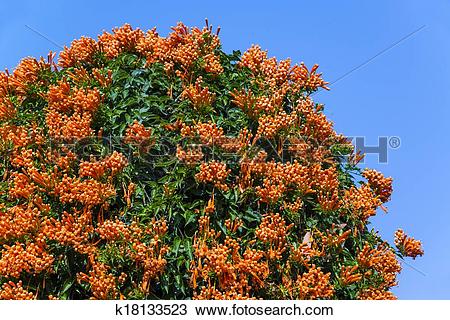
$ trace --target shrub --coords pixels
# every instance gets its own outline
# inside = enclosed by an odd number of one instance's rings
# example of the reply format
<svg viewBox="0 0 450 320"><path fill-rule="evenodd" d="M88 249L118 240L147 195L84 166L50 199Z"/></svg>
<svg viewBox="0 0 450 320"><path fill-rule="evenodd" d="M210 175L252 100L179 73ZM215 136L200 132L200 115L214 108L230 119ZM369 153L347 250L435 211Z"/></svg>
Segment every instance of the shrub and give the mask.
<svg viewBox="0 0 450 320"><path fill-rule="evenodd" d="M167 37L160 37L154 28L145 33L128 25L103 33L97 40L83 37L61 52L57 61L52 53L45 59L25 58L12 73L0 72L0 202L0 269L1 299L144 299L160 298L169 299L394 299L389 289L397 284L396 276L401 270L398 258L423 255L420 242L408 237L400 229L396 234L396 250L368 227L369 221L391 196L392 180L373 170L362 170L357 164L362 158L344 136L337 134L323 112L323 106L312 101L311 94L320 89L328 89L317 68L268 57L266 52L255 46L244 52L223 53L217 34L208 26L202 29L189 28L179 23Z"/></svg>

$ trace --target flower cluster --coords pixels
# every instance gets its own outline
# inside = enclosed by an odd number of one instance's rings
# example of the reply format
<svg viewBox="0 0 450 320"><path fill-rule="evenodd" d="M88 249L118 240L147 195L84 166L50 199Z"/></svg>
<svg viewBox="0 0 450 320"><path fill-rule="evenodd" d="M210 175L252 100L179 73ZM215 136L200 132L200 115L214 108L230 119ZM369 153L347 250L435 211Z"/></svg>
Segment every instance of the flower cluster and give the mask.
<svg viewBox="0 0 450 320"><path fill-rule="evenodd" d="M112 274L108 273L108 269L106 265L102 263L95 262L88 274L82 273L77 274L77 278L78 282L84 282L89 283L92 292L93 298L105 300L110 299L114 299L118 297L118 293L117 286L118 279Z"/></svg>
<svg viewBox="0 0 450 320"><path fill-rule="evenodd" d="M122 171L126 166L128 162L124 155L116 151L115 151L106 158L100 161L95 161L91 162L85 161L81 161L79 165L79 177L91 177L95 179L100 179L108 171L112 177L113 176Z"/></svg>
<svg viewBox="0 0 450 320"><path fill-rule="evenodd" d="M4 245L4 248L1 253L0 266L0 274L5 277L11 277L18 278L22 272L25 272L33 274L37 274L50 269L54 260L53 256L47 252L43 246L35 243L30 243L26 245L19 243L12 246Z"/></svg>
<svg viewBox="0 0 450 320"><path fill-rule="evenodd" d="M343 206L349 210L350 214L359 219L366 221L370 217L376 215L376 210L381 204L380 199L376 197L369 186L364 184L358 188L352 187L348 190L345 191L343 198Z"/></svg>
<svg viewBox="0 0 450 320"><path fill-rule="evenodd" d="M11 101L12 100L4 98L0 100L0 121L6 121L13 118L16 114L16 110L17 111L14 105Z"/></svg>
<svg viewBox="0 0 450 320"><path fill-rule="evenodd" d="M131 236L129 227L123 222L117 219L113 221L109 219L105 221L100 225L96 229L96 233L97 232L101 239L106 240L110 242L125 239L129 240Z"/></svg>
<svg viewBox="0 0 450 320"><path fill-rule="evenodd" d="M207 238L197 239L194 245L196 259L191 262L191 282L194 289L200 288L200 293L195 292L194 299L250 299L249 293L252 287L261 288L264 284L264 279L268 277L269 270L267 261L264 261L264 252L259 250L247 248L243 254L239 254L240 248L239 243L234 239L227 237L222 244L214 241L213 245L208 246ZM217 278L217 283L213 283L215 278Z"/></svg>
<svg viewBox="0 0 450 320"><path fill-rule="evenodd" d="M260 163L258 162L251 162L247 164L248 168L246 169L251 175L262 176L262 185L256 185L255 189L259 197L261 202L268 203L273 203L282 198L285 193L293 189L300 192L307 193L311 191L311 186L310 171L308 167L303 166L295 160L293 163L281 163L272 161Z"/></svg>
<svg viewBox="0 0 450 320"><path fill-rule="evenodd" d="M87 205L92 205L103 204L107 199L116 195L115 189L109 184L100 182L94 179L89 179L83 180L79 178L73 178L68 176L64 176L56 188L56 194L58 194L61 202L64 203L71 203L78 202Z"/></svg>
<svg viewBox="0 0 450 320"><path fill-rule="evenodd" d="M369 272L374 271L381 276L382 281L378 288L389 288L397 285L396 275L401 272L401 267L393 251L385 245L381 245L377 248L372 249L367 243L359 253L357 257L358 265L363 269L369 270Z"/></svg>
<svg viewBox="0 0 450 320"><path fill-rule="evenodd" d="M269 115L267 116L261 116L258 121L259 125L256 137L264 137L269 139L274 137L280 130L284 129L288 129L295 124L298 118L296 113L294 112L290 114L285 114L287 113L283 111L278 114L274 116Z"/></svg>
<svg viewBox="0 0 450 320"><path fill-rule="evenodd" d="M62 218L58 219L52 218L45 218L43 222L41 231L43 240L53 240L64 246L72 247L76 251L83 254L91 253L96 251L96 248L90 243L90 238L94 228L92 224L92 212L88 210L81 212L74 210L74 213L63 212Z"/></svg>
<svg viewBox="0 0 450 320"><path fill-rule="evenodd" d="M152 142L151 138L152 132L151 128L147 128L136 120L135 120L132 125L131 125L126 129L124 141L126 143L135 144L139 146L141 148L147 148L151 146Z"/></svg>
<svg viewBox="0 0 450 320"><path fill-rule="evenodd" d="M200 110L206 107L211 106L215 98L215 94L209 91L208 87L202 87L202 83L203 81L201 76L196 80L194 85L190 85L184 89L181 96L186 99L190 100L195 110Z"/></svg>
<svg viewBox="0 0 450 320"><path fill-rule="evenodd" d="M273 110L272 106L268 97L256 97L251 90L247 91L242 89L239 91L236 89L230 93L232 98L233 98L232 102L244 111L248 115L253 118L256 118L262 111L270 112Z"/></svg>
<svg viewBox="0 0 450 320"><path fill-rule="evenodd" d="M323 245L320 249L319 243L313 239L311 233L307 232L303 238L303 241L295 247L293 245L291 248L291 254L290 258L300 264L307 267L312 267L311 261L313 258L320 257L325 255L324 249Z"/></svg>
<svg viewBox="0 0 450 320"><path fill-rule="evenodd" d="M414 259L418 256L422 256L424 253L422 246L421 241L415 239L406 235L402 229L400 229L395 232L395 239L394 237L396 247L406 256L411 257Z"/></svg>
<svg viewBox="0 0 450 320"><path fill-rule="evenodd" d="M268 250L266 253L269 260L277 259L281 259L282 255L285 251L287 246L287 238L289 231L293 226L293 224L287 225L283 218L278 214L271 214L264 216L259 227L255 230L255 234L257 238L268 245Z"/></svg>
<svg viewBox="0 0 450 320"><path fill-rule="evenodd" d="M38 229L39 219L41 213L39 209L31 204L27 206L21 205L12 206L14 207L5 208L0 205L0 239L10 239L19 238Z"/></svg>
<svg viewBox="0 0 450 320"><path fill-rule="evenodd" d="M392 183L393 179L391 177L387 178L384 177L383 174L372 169L365 169L362 175L368 180L369 186L373 189L374 193L378 196L381 202L383 203L388 201L393 191L392 187Z"/></svg>
<svg viewBox="0 0 450 320"><path fill-rule="evenodd" d="M356 265L354 266L342 266L340 273L340 279L344 287L345 286L346 286L356 282L359 282L362 278L362 274L358 272L358 266Z"/></svg>
<svg viewBox="0 0 450 320"><path fill-rule="evenodd" d="M318 65L314 65L311 70L308 70L306 66L303 64L291 66L291 61L288 59L277 62L275 58L267 58L267 52L262 50L259 46L254 45L244 53L240 61L240 65L248 68L256 75L262 75L264 78L264 83L272 88L279 86L287 85L291 86L294 91L305 89L313 91L321 87L321 88L328 89L326 86L327 82L321 79L321 74L317 74Z"/></svg>
<svg viewBox="0 0 450 320"><path fill-rule="evenodd" d="M315 265L311 265L313 266L306 272L299 276L295 283L294 288L294 292L295 298L304 300L307 299L311 299L328 298L332 296L334 292L334 288L330 283L330 278L331 274L322 272L320 267L316 267Z"/></svg>
<svg viewBox="0 0 450 320"><path fill-rule="evenodd" d="M99 50L99 46L95 40L87 37L81 37L80 39L74 40L71 44L70 48L65 47L63 51L59 54L59 65L66 68L74 66L78 64L87 63L92 63L94 55Z"/></svg>
<svg viewBox="0 0 450 320"><path fill-rule="evenodd" d="M46 123L51 137L71 141L92 136L94 132L91 127L93 119L93 115L96 111L101 103L101 96L98 89L74 88L66 81L61 81L57 85L50 86L47 96L48 105L46 117Z"/></svg>
<svg viewBox="0 0 450 320"><path fill-rule="evenodd" d="M184 137L188 137L192 138L194 137L198 137L201 143L205 145L214 145L219 143L224 137L224 133L223 128L218 127L215 123L208 122L206 123L198 122L191 126L190 126L183 123L180 131L183 138Z"/></svg>
<svg viewBox="0 0 450 320"><path fill-rule="evenodd" d="M375 287L371 287L364 290L359 294L358 295L358 299L361 300L395 300L397 299L393 293L389 291L385 291L381 289L379 289Z"/></svg>
<svg viewBox="0 0 450 320"><path fill-rule="evenodd" d="M24 98L28 92L30 86L45 86L46 82L42 76L47 72L51 72L52 68L57 69L53 61L55 54L51 52L48 55L47 60L41 57L39 60L31 57L24 58L15 69L12 76L8 79L11 85L9 89L13 89L13 90L19 97Z"/></svg>
<svg viewBox="0 0 450 320"><path fill-rule="evenodd" d="M200 166L200 171L195 176L197 181L205 183L211 183L217 188L225 191L228 190L228 186L225 181L232 170L227 168L226 164L214 160L207 163L202 163Z"/></svg>
<svg viewBox="0 0 450 320"><path fill-rule="evenodd" d="M351 144L347 141L342 141L342 140L333 129L333 124L325 115L322 111L323 105L315 105L309 96L308 98L300 100L296 106L297 112L302 115L304 124L300 130L301 136L304 139L310 139L311 143L323 146L329 146L335 144Z"/></svg>
<svg viewBox="0 0 450 320"><path fill-rule="evenodd" d="M195 146L187 148L189 149L184 150L181 146L177 146L177 148L176 157L181 161L185 163L189 166L194 166L200 162L204 157L204 155L200 146Z"/></svg>
<svg viewBox="0 0 450 320"><path fill-rule="evenodd" d="M98 37L98 41L86 37L73 41L70 47L64 49L59 58L59 65L63 67L70 67L84 63L91 63L97 54L103 54L109 59L113 59L123 52L137 52L145 57L148 65L157 62L163 63L168 72L175 69L181 77L192 68L198 59L202 59L201 65L206 72L213 74L218 74L224 71L216 51L220 44L218 36L212 33L212 28L205 28L201 30L197 28L190 29L181 23L179 23L168 37L164 38L159 36L154 28L146 33L139 29L134 29L128 24L114 29L112 33L105 32Z"/></svg>
<svg viewBox="0 0 450 320"><path fill-rule="evenodd" d="M33 293L29 292L23 288L22 280L17 283L10 281L9 282L5 282L2 286L0 292L0 299L3 300L30 300L34 299L34 297Z"/></svg>

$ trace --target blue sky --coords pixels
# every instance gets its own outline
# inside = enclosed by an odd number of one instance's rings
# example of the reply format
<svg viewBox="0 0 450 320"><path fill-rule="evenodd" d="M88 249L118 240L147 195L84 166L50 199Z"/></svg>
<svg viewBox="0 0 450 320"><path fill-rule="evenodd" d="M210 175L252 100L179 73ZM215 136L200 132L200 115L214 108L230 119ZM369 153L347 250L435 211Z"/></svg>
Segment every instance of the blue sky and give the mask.
<svg viewBox="0 0 450 320"><path fill-rule="evenodd" d="M237 49L244 50L255 43L269 50L269 55L282 59L289 57L295 62L303 61L310 66L318 62L326 80L333 81L378 54L374 59L334 84L330 92L322 92L314 96L316 101L325 103L327 115L333 120L338 131L350 136L365 136L368 145L376 145L379 136L398 136L401 140L401 147L389 151L387 164L379 164L375 155L367 155L365 166L376 168L394 177L394 192L388 214L381 213L371 221L385 239L392 241L394 231L400 226L409 234L423 241L426 255L413 261L406 261L416 269L406 265L399 278L400 286L393 291L402 299L450 299L450 144L449 140L450 98L450 5L448 1L389 0L371 1L275 1L111 1L11 1L3 4L3 16L0 20L0 69L13 68L23 56L47 56L48 50L61 51L56 44L69 45L72 40L83 35L94 37L103 30L109 30L126 22L146 30L156 26L162 35L180 20L191 26L203 26L205 16L214 25L220 25L223 46L226 51ZM422 29L383 53L379 54L423 25ZM27 26L47 37L50 41L30 30Z"/></svg>

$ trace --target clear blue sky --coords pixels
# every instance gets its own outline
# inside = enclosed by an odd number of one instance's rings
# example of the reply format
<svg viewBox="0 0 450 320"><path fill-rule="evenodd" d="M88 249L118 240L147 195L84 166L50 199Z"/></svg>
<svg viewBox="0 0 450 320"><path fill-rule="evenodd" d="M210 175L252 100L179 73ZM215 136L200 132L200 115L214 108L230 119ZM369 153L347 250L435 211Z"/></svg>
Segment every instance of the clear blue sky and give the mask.
<svg viewBox="0 0 450 320"><path fill-rule="evenodd" d="M401 148L389 152L388 164L378 164L376 155L367 156L366 164L394 177L394 192L388 214L380 213L372 222L386 239L391 240L397 227L402 227L406 232L423 241L426 255L410 262L419 272L406 265L400 277L400 286L393 291L402 299L450 299L450 125L450 2L441 0L429 1L410 0L352 1L212 1L9 1L3 4L3 13L0 22L0 69L15 67L21 57L46 55L49 50L60 51L57 46L28 29L26 24L60 45L68 45L72 39L85 35L94 37L102 31L127 22L146 30L156 25L162 35L179 20L190 26L203 26L207 16L212 24L222 26L221 37L225 51L239 49L243 50L256 43L269 50L269 54L281 58L291 57L294 62L304 61L309 67L318 62L326 80L333 81L390 46L420 27L424 28L333 85L331 91L317 94L314 100L326 103L326 112L335 123L338 131L350 136L367 136L367 144L375 144L379 136L397 136L401 138Z"/></svg>

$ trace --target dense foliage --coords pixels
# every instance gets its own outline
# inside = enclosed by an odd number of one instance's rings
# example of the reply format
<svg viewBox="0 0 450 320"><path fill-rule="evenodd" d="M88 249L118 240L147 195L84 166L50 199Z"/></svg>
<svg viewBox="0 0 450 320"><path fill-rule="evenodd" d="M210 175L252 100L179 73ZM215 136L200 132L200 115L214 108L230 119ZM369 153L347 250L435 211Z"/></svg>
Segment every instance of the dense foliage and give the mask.
<svg viewBox="0 0 450 320"><path fill-rule="evenodd" d="M154 29L145 33L128 25L103 33L97 40L83 37L61 52L56 63L54 53L46 59L25 58L13 72L0 72L0 255L0 299L140 299L144 298L249 299L394 299L390 292L401 269L398 258L422 255L421 243L398 230L393 248L368 226L368 219L390 199L393 181L374 170L358 168L361 157L345 137L337 134L323 112L323 106L313 102L310 95L327 84L317 72L317 66L292 65L290 60L276 61L255 45L243 54L237 51L227 55L221 49L218 35L209 27L197 29L178 24L167 37L160 37Z"/></svg>

